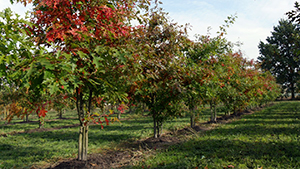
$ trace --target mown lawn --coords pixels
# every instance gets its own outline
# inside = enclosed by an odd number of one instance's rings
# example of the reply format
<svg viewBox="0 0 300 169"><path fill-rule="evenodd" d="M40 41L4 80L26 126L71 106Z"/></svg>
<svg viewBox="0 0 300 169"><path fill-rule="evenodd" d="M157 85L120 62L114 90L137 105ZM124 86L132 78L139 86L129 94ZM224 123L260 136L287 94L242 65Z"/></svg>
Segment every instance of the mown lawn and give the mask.
<svg viewBox="0 0 300 169"><path fill-rule="evenodd" d="M19 118L15 117L11 120L9 124L5 124L8 123L4 120L0 121L0 135L3 134L7 134L13 132L22 132L27 131L31 129L37 129L39 125L37 115L33 114L29 116L29 122L24 122L24 120ZM62 119L58 119L57 113L55 111L51 111L46 114L48 115L44 118L45 122L44 128L50 128L69 125L78 124L78 120L74 119L76 118L76 112L73 110L67 110L63 115L63 121Z"/></svg>
<svg viewBox="0 0 300 169"><path fill-rule="evenodd" d="M71 128L68 128L44 132L24 133L12 135L8 134L7 137L0 137L0 168L29 168L33 165L37 167L56 162L61 159L70 158L76 158L78 149L77 150L78 138L78 127ZM100 152L104 149L113 149L120 143L124 141L132 141L152 136L152 127L153 123L151 117L147 116L131 114L123 114L121 118L130 120L122 120L121 123L116 122L107 126L105 124L102 130L100 125L91 125L89 131L89 153L93 153ZM38 127L38 123L25 123L10 125L4 125L3 121L0 125L0 133L10 133L13 131L21 132L30 130ZM188 126L189 122L189 117L179 118L167 122L164 126L164 131L178 129ZM50 128L74 124L78 124L78 120L74 119L64 119L62 120L58 120L46 122L45 128ZM209 111L203 111L200 121L207 121L209 118ZM48 119L53 119L57 118L54 113L49 113ZM21 120L16 119L12 122L17 122ZM68 113L67 118L71 117Z"/></svg>
<svg viewBox="0 0 300 169"><path fill-rule="evenodd" d="M193 139L179 145L172 146L165 150L161 150L141 162L139 162L133 166L129 166L125 168L170 168L174 169L181 168L199 168L217 169L226 168L245 169L251 168L262 169L276 168L281 169L296 169L300 168L300 102L282 102L254 114L245 116L241 119L228 124L221 125L215 129L201 133Z"/></svg>

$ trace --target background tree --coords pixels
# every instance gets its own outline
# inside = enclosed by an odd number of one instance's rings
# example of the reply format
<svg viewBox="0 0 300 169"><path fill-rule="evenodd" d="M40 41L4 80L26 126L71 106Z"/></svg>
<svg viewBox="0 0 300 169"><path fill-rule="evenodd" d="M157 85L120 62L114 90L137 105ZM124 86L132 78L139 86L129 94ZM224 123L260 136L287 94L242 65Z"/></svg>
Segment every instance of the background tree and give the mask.
<svg viewBox="0 0 300 169"><path fill-rule="evenodd" d="M25 113L27 118L30 113L35 112L39 118L39 127L43 127L43 118L46 112L44 105L46 100L45 94L47 91L44 84L41 83L44 74L42 70L43 66L40 64L35 64L35 60L41 56L46 49L41 48L37 48L33 42L33 39L28 36L29 29L32 25L29 21L19 17L18 15L14 15L12 11L8 8L0 13L0 32L1 34L0 38L1 42L0 47L0 69L1 85L2 91L6 91L7 97L12 99L9 106L10 110L8 118L9 122L15 115L20 116ZM26 65L30 65L30 67L26 67Z"/></svg>
<svg viewBox="0 0 300 169"><path fill-rule="evenodd" d="M274 31L271 31L272 35L266 39L267 42L265 43L261 41L258 47L259 47L260 55L258 59L261 64L262 69L270 71L272 75L276 77L277 83L281 84L282 86L290 91L292 95L292 99L295 99L295 94L296 84L300 77L299 73L300 63L299 57L300 55L299 51L300 43L300 38L299 25L290 22L286 20L280 20L279 25L274 27Z"/></svg>
<svg viewBox="0 0 300 169"><path fill-rule="evenodd" d="M157 5L152 10L148 21L141 29L139 36L136 40L139 50L139 54L141 57L140 64L142 68L142 75L139 80L133 83L129 92L136 102L145 103L149 109L150 113L153 118L153 129L155 138L160 137L162 133L162 127L163 123L166 119L174 117L180 111L178 111L180 99L180 95L182 91L182 79L181 79L184 67L183 54L182 49L185 43L186 38L184 38L185 32L179 29L182 28L175 23L171 23L165 12L162 11Z"/></svg>

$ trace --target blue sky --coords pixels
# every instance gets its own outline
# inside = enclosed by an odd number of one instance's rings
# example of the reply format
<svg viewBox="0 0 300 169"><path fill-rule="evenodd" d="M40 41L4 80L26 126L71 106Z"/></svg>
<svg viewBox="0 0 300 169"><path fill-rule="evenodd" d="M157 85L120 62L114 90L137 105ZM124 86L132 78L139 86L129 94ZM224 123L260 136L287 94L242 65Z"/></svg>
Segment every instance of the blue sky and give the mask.
<svg viewBox="0 0 300 169"><path fill-rule="evenodd" d="M212 35L219 30L219 26L223 24L227 16L236 14L238 18L236 20L235 24L230 27L227 31L227 39L232 42L240 41L244 44L235 50L241 50L245 57L249 59L255 59L259 56L259 51L257 47L260 40L265 41L266 37L272 35L269 33L273 30L273 26L278 26L278 21L282 18L286 18L285 13L293 9L295 0L160 0L163 2L162 7L168 12L170 17L176 22L183 25L189 22L192 26L192 30L188 32L190 37L192 40L195 34L206 34L208 26L212 28L210 32ZM20 4L11 5L9 0L0 0L0 11L9 6L14 11L24 16L26 9L30 9L30 7L25 8Z"/></svg>
<svg viewBox="0 0 300 169"><path fill-rule="evenodd" d="M219 26L223 24L227 16L236 14L237 16L236 22L227 30L227 39L232 42L240 41L244 44L235 50L241 50L245 57L249 59L256 59L259 55L258 45L260 41L265 41L266 37L271 35L271 31L273 30L273 26L277 26L279 19L286 18L285 13L293 9L295 0L163 0L163 8L168 12L170 17L180 24L190 23L192 26L192 31L189 32L189 37L193 39L194 34L206 34L208 26L212 28L210 32L212 35L219 30Z"/></svg>

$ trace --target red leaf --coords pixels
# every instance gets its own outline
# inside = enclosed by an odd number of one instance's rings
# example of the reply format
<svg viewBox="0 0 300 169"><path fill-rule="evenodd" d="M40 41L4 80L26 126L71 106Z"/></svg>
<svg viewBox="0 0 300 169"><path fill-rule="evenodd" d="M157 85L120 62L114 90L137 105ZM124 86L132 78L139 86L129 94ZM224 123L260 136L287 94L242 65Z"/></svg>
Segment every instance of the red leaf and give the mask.
<svg viewBox="0 0 300 169"><path fill-rule="evenodd" d="M44 107L41 111L40 109L39 116L40 117L42 117L40 116L45 117L47 112Z"/></svg>
<svg viewBox="0 0 300 169"><path fill-rule="evenodd" d="M107 125L109 125L109 121L108 121L107 117L104 117Z"/></svg>

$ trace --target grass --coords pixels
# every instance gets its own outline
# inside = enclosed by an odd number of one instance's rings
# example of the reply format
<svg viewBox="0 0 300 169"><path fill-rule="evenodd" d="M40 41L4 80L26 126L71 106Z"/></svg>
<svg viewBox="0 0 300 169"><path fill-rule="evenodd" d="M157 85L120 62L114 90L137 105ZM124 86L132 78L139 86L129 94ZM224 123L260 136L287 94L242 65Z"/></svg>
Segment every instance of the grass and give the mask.
<svg viewBox="0 0 300 169"><path fill-rule="evenodd" d="M8 134L12 132L22 132L27 131L31 129L36 129L38 126L39 124L38 119L34 114L29 116L29 123L22 123L24 122L23 120L16 117L11 121L9 125L5 125L5 121L0 121L0 135L3 134ZM64 114L63 113L63 118L67 118L62 120L57 119L58 117L56 112L52 111L49 112L45 118L45 121L44 128L52 128L56 127L65 126L69 125L78 124L78 120L74 118L77 112L69 110Z"/></svg>
<svg viewBox="0 0 300 169"><path fill-rule="evenodd" d="M228 124L220 125L212 131L201 132L193 138L181 144L172 146L164 150L156 150L155 154L126 168L204 168L206 167L210 169L234 166L237 168L258 168L263 167L263 169L274 168L300 168L300 147L299 143L300 137L300 102L281 102L260 112L250 115L244 116L244 118ZM68 158L76 158L77 154L78 127L43 132L25 133L0 137L0 168L31 168L33 165L39 167ZM117 145L125 141L132 141L152 136L152 119L141 115L125 114L121 117L129 119L120 123L116 122L107 126L103 129L98 125L91 126L89 132L89 153L98 153L106 149L112 149L117 148ZM20 131L37 128L38 124L22 123L23 124L5 125L0 124L0 133L8 133L12 131ZM165 130L174 130L182 128L189 125L189 118L185 117L169 121L164 126ZM45 128L49 128L54 127L73 124L78 124L77 120L67 119L62 120L50 121L45 123ZM210 112L207 110L202 113L200 122L208 121ZM49 113L49 119L56 119L55 113ZM72 118L73 114L70 112L65 115Z"/></svg>
<svg viewBox="0 0 300 169"><path fill-rule="evenodd" d="M126 168L206 168L210 169L229 168L233 166L239 169L263 168L264 169L283 168L287 169L300 168L300 102L282 102L257 113L245 116L244 118L225 125L221 125L215 129L201 133L193 139L179 145L172 146L165 150L159 151L150 157L132 166Z"/></svg>
<svg viewBox="0 0 300 169"><path fill-rule="evenodd" d="M7 137L0 137L0 168L30 168L34 165L40 167L47 164L56 162L61 159L70 158L76 158L77 154L78 135L79 127L74 127L72 128L67 128L58 130L30 133L24 133L12 135L7 134ZM100 125L91 125L89 131L89 153L98 153L106 149L113 149L119 144L124 141L132 141L152 136L152 125L153 125L151 117L146 117L141 115L129 114L123 114L121 117L130 120L125 120L120 123L116 122L108 126L104 126L103 130ZM9 133L13 131L22 131L37 128L39 123L19 123L21 124L7 125L0 125L0 133ZM166 122L164 126L165 131L168 130L172 130L182 128L189 124L189 118L185 117ZM45 123L45 128L55 127L73 124L77 124L79 120L73 119L64 119L62 120L50 121ZM199 119L206 122L209 117L209 112L205 111L203 114L203 119ZM49 112L49 119L54 119L56 118L55 114ZM15 118L13 122L17 122L19 120Z"/></svg>

